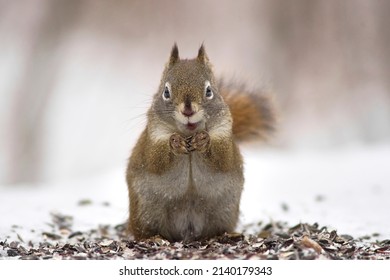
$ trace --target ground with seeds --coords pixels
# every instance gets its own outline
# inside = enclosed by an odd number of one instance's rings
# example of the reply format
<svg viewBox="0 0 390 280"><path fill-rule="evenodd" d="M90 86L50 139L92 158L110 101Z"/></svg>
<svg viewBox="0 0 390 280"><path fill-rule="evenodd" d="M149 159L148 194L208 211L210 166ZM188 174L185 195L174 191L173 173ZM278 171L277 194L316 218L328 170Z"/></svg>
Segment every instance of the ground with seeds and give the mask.
<svg viewBox="0 0 390 280"><path fill-rule="evenodd" d="M389 259L390 220L387 215L390 211L390 176L387 168L390 164L390 144L370 146L358 146L342 149L312 151L263 150L246 147L242 149L245 160L245 185L240 204L240 222L237 228L238 234L221 236L216 238L189 243L171 243L160 238L141 242L136 242L126 235L122 225L128 217L128 195L123 166L107 171L72 180L10 186L0 186L0 259L218 259Z"/></svg>
<svg viewBox="0 0 390 280"><path fill-rule="evenodd" d="M41 232L42 242L25 241L19 236L18 240L0 240L0 259L7 259L100 259L376 259L390 259L390 240L375 240L377 236L367 236L356 239L348 235L340 235L334 230L329 230L316 224L306 224L302 223L291 227L285 223L277 222L264 225L260 224L249 226L258 230L253 234L241 233L227 234L211 239L186 243L178 242L172 243L160 237L138 242L126 236L124 225L112 226L108 225L85 231L73 231L72 227L73 217L59 214L52 214L52 232Z"/></svg>

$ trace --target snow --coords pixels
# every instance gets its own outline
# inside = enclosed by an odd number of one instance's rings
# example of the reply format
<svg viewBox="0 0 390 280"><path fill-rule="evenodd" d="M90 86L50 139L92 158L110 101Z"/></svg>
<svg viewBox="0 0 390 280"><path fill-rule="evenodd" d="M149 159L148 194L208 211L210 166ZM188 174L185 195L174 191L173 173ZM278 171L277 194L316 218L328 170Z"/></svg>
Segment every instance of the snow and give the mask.
<svg viewBox="0 0 390 280"><path fill-rule="evenodd" d="M73 217L73 229L82 231L97 227L99 225L109 224L116 225L126 221L128 214L128 206L127 190L124 176L124 172L121 168L117 168L104 174L96 175L90 178L81 179L57 184L41 185L31 185L9 186L0 187L0 215L1 219L0 226L0 239L7 238L14 240L17 232L22 237L24 241L33 240L41 240L41 236L42 231L51 231L50 225L51 221L50 213L59 213L65 215L69 215ZM84 206L80 206L80 202L88 199L91 203Z"/></svg>
<svg viewBox="0 0 390 280"><path fill-rule="evenodd" d="M330 226L342 234L349 234L357 237L380 232L380 238L390 238L390 171L390 145L382 146L360 146L324 151L306 151L276 152L245 151L246 167L246 185L242 200L243 223L254 222L263 219L287 221L292 224L301 222L318 223L324 226Z"/></svg>
<svg viewBox="0 0 390 280"><path fill-rule="evenodd" d="M322 226L327 226L337 230L341 234L348 234L357 237L379 233L378 239L390 239L390 200L390 144L381 146L358 146L342 149L321 151L261 149L247 148L242 149L244 156L246 181L241 203L241 218L240 225L251 223L277 221L285 221L292 225L301 222L318 223ZM128 214L128 202L124 171L125 166L121 166L100 174L81 179L53 184L0 186L0 239L15 240L17 232L24 240L40 240L41 232L50 230L50 212L56 212L74 217L73 230L85 230L104 224L116 225L126 221ZM81 207L79 201L89 199L92 203Z"/></svg>

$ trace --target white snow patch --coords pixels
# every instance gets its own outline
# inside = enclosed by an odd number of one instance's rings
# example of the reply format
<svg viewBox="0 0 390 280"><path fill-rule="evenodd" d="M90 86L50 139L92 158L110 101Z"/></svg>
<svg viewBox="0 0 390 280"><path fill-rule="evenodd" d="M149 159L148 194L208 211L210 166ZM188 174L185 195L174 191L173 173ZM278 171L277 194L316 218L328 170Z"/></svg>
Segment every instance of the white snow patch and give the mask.
<svg viewBox="0 0 390 280"><path fill-rule="evenodd" d="M241 203L242 219L242 224L260 221L287 221L292 225L300 222L317 223L337 229L340 234L350 234L357 237L380 232L380 239L390 237L390 175L390 146L379 146L367 147L363 146L337 150L317 151L266 152L244 150L246 174L246 183Z"/></svg>

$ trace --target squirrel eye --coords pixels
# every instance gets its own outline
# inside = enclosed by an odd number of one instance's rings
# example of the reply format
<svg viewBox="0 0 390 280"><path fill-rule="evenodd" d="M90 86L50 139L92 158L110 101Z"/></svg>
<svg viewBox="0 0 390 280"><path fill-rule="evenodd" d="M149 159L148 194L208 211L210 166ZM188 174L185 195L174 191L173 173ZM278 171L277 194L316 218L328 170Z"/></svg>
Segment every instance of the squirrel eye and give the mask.
<svg viewBox="0 0 390 280"><path fill-rule="evenodd" d="M210 86L207 86L205 91L205 95L207 99L212 99L213 97L213 92Z"/></svg>
<svg viewBox="0 0 390 280"><path fill-rule="evenodd" d="M168 86L165 86L162 96L164 100L169 100L171 98L171 94L169 89Z"/></svg>

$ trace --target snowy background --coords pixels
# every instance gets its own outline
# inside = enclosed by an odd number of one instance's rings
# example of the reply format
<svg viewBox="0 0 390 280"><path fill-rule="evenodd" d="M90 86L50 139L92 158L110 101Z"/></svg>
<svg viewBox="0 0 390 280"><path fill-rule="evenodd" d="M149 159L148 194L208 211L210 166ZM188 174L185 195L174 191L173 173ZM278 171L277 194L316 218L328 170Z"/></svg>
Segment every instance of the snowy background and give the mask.
<svg viewBox="0 0 390 280"><path fill-rule="evenodd" d="M181 57L193 57L203 41L218 75L246 82L249 86L266 88L274 95L280 114L279 131L268 145L244 146L242 150L245 157L246 183L241 206L241 225L261 221L314 222L335 228L341 233L357 236L378 233L380 239L390 238L390 92L390 34L388 30L390 1L266 1L173 1L120 1L116 2L84 0L54 1L45 0L23 1L0 0L0 239L20 233L23 239L35 238L50 225L50 211L74 216L74 230L88 229L99 224L117 224L125 221L128 214L127 190L124 177L126 162L132 148L145 123L144 117L173 43L178 42ZM91 201L86 205L79 205L82 200Z"/></svg>

